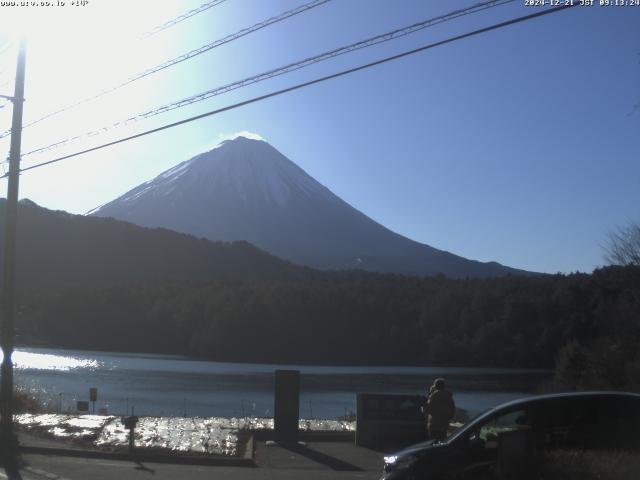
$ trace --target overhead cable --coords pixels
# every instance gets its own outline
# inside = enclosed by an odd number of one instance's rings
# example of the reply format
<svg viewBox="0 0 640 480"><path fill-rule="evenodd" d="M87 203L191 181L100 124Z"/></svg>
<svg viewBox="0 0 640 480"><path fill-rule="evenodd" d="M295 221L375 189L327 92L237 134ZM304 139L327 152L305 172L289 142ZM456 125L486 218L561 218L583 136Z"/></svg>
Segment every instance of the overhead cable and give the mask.
<svg viewBox="0 0 640 480"><path fill-rule="evenodd" d="M398 29L332 50L274 69L222 86L214 88L198 94L190 96L174 102L139 113L128 118L76 136L72 137L26 152L23 156L45 152L78 140L95 136L123 126L186 106L253 84L304 68L311 65L324 61L358 50L403 37L429 27L490 8L513 2L515 0L493 0L482 2L463 9L456 10L447 14L432 18Z"/></svg>
<svg viewBox="0 0 640 480"><path fill-rule="evenodd" d="M150 68L136 74L114 85L88 97L49 113L35 120L25 124L23 128L30 127L54 116L115 91L136 81L165 69L183 62L201 54L279 22L329 2L330 0L312 0L312 1L281 13L253 25L221 38ZM6 130L0 134L0 139L10 135L10 130Z"/></svg>
<svg viewBox="0 0 640 480"><path fill-rule="evenodd" d="M333 74L318 78L234 104L191 117L159 127L93 147L47 161L38 163L22 169L21 172L60 162L67 159L102 149L188 123L254 103L333 79L386 63L463 39L519 23L574 7L579 4L567 4L516 18L442 40L372 62L338 72ZM5 173L0 178L7 178Z"/></svg>
<svg viewBox="0 0 640 480"><path fill-rule="evenodd" d="M147 38L171 27L187 19L205 11L220 4L225 2L227 0L214 0L205 3L196 8L189 11L156 27L149 31L141 35L141 39Z"/></svg>

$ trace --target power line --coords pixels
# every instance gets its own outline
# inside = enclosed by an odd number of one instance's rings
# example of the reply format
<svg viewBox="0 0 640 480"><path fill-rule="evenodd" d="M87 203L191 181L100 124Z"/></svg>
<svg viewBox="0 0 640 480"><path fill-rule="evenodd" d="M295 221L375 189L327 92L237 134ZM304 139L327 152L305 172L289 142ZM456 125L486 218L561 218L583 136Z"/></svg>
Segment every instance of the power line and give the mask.
<svg viewBox="0 0 640 480"><path fill-rule="evenodd" d="M171 27L189 18L205 11L220 4L225 2L227 0L212 0L214 1L207 2L194 9L191 10L175 18L164 23L141 35L141 39L147 38Z"/></svg>
<svg viewBox="0 0 640 480"><path fill-rule="evenodd" d="M253 84L304 68L308 66L358 50L400 38L429 27L467 15L498 6L513 2L515 0L492 0L479 3L463 9L456 10L447 14L432 18L398 29L329 51L250 77L185 98L135 115L119 122L69 138L26 152L23 156L49 151L80 139L92 137L119 127L125 125L195 103Z"/></svg>
<svg viewBox="0 0 640 480"><path fill-rule="evenodd" d="M21 172L30 170L62 161L74 157L95 151L181 125L241 107L300 89L386 63L463 39L523 22L539 17L574 7L577 3L552 8L516 18L452 37L375 61L302 83L221 108L201 114L110 142L40 163L21 169ZM5 173L0 178L7 178Z"/></svg>
<svg viewBox="0 0 640 480"><path fill-rule="evenodd" d="M171 59L134 75L115 85L83 99L54 111L26 124L23 128L30 127L54 116L115 91L136 81L165 69L183 62L201 54L245 36L269 26L329 2L330 0L313 0L310 2L302 5L269 18L251 26L243 29ZM10 135L10 130L6 130L0 134L0 139Z"/></svg>

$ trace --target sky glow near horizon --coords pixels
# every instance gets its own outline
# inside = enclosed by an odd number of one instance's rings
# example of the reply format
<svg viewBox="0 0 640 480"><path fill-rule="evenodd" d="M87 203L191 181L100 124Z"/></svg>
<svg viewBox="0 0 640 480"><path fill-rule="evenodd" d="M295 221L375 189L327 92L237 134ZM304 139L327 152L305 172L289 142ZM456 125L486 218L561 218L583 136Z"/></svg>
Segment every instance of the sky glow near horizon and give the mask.
<svg viewBox="0 0 640 480"><path fill-rule="evenodd" d="M391 63L33 171L21 175L20 195L48 208L84 213L237 134L260 136L350 204L392 230L420 242L473 259L543 272L589 271L602 264L602 247L608 230L640 218L640 111L631 112L640 99L640 8L577 8L454 43ZM139 36L161 23L200 5L202 0L136 1L92 0L84 7L0 10L0 42L26 34L28 39L25 123L109 87L152 66L306 2L302 0L231 0L142 41ZM148 77L23 131L23 152L128 118L136 113L368 37L477 3L473 1L437 1L335 0ZM405 38L351 54L98 135L43 154L23 157L23 167L165 124L480 27L534 11L516 2L420 31ZM0 94L11 94L16 46L0 56ZM0 109L0 131L11 126L11 106ZM0 139L0 156L5 157L10 142Z"/></svg>

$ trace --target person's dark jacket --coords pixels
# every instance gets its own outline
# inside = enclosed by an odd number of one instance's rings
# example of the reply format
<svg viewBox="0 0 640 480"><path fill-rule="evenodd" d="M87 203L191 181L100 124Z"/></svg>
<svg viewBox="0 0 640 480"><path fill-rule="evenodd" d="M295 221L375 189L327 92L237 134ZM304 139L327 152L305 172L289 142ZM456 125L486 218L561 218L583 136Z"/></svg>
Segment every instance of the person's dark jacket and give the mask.
<svg viewBox="0 0 640 480"><path fill-rule="evenodd" d="M455 406L451 392L445 389L441 390L434 390L429 396L426 408L426 413L428 414L427 425L430 430L439 431L446 431L451 420L455 413Z"/></svg>

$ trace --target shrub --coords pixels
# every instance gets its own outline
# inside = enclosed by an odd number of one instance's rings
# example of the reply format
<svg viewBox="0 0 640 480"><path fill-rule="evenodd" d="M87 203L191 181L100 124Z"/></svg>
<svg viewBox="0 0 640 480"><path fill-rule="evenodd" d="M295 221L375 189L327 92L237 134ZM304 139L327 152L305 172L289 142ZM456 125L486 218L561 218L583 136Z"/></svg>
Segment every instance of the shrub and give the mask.
<svg viewBox="0 0 640 480"><path fill-rule="evenodd" d="M43 409L40 401L36 392L27 390L26 388L19 388L14 389L13 403L14 413L34 413L41 412Z"/></svg>

